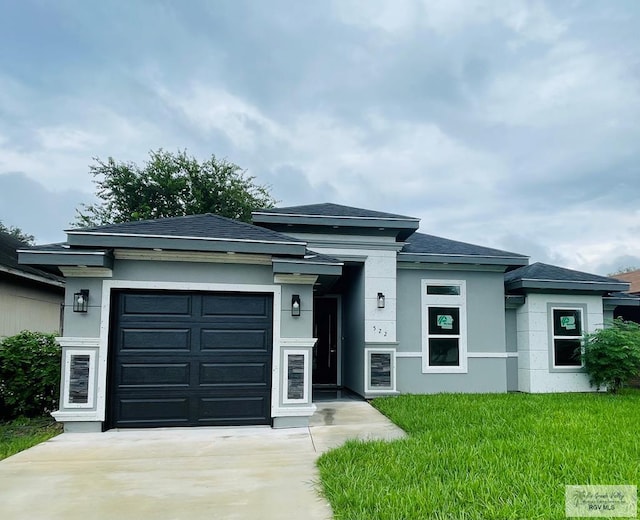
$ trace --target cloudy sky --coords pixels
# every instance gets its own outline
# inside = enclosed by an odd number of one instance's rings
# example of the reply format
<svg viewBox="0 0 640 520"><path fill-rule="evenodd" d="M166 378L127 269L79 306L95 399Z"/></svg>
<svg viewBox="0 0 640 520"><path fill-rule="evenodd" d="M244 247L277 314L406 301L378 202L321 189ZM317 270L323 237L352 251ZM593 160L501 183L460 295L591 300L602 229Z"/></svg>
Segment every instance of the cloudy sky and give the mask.
<svg viewBox="0 0 640 520"><path fill-rule="evenodd" d="M62 241L79 204L92 202L94 188L88 167L96 157L144 163L150 149L185 150L202 160L214 154L240 165L260 183L269 185L281 205L332 202L420 217L423 232L530 255L532 259L603 274L640 262L640 1L403 0L131 1L1 0L0 5L0 220L35 235L39 243Z"/></svg>

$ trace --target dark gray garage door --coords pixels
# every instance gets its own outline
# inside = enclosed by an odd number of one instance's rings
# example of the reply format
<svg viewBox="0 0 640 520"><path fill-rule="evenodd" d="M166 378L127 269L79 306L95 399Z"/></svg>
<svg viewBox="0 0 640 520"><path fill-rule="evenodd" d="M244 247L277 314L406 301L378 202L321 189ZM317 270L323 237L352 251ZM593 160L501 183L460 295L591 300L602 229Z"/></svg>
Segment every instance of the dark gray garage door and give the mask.
<svg viewBox="0 0 640 520"><path fill-rule="evenodd" d="M115 427L149 427L270 424L271 358L272 352L272 295L232 293L141 292L120 292L114 296L110 369L110 426Z"/></svg>

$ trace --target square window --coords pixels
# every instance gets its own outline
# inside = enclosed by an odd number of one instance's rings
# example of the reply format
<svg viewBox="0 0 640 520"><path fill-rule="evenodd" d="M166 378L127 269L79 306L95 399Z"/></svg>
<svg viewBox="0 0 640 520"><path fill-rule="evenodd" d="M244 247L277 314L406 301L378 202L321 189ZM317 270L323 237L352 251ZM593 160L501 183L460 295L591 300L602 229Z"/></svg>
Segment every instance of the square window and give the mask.
<svg viewBox="0 0 640 520"><path fill-rule="evenodd" d="M429 312L429 335L460 335L460 309L455 307L429 307L428 314Z"/></svg>
<svg viewBox="0 0 640 520"><path fill-rule="evenodd" d="M427 285L427 295L439 295L460 296L460 285Z"/></svg>
<svg viewBox="0 0 640 520"><path fill-rule="evenodd" d="M460 361L459 356L459 338L429 338L429 362L430 366L458 366Z"/></svg>
<svg viewBox="0 0 640 520"><path fill-rule="evenodd" d="M554 336L582 336L582 315L580 310L576 309L553 309L553 318Z"/></svg>
<svg viewBox="0 0 640 520"><path fill-rule="evenodd" d="M554 362L556 366L576 366L580 367L582 365L581 356L581 341L578 339L554 339Z"/></svg>

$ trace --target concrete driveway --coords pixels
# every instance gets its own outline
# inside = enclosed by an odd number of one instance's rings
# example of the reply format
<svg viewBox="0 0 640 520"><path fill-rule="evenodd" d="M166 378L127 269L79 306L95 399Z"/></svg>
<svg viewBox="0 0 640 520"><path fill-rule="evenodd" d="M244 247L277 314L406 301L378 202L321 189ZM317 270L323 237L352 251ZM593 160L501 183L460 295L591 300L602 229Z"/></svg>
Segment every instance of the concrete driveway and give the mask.
<svg viewBox="0 0 640 520"><path fill-rule="evenodd" d="M267 427L164 429L113 431L97 434L64 434L0 462L0 518L4 520L21 519L37 520L166 519L331 519L331 508L318 492L318 475L314 462L323 451L340 445L349 438L372 439L392 439L402 437L404 433L368 404L360 401L321 402L309 428L275 430Z"/></svg>

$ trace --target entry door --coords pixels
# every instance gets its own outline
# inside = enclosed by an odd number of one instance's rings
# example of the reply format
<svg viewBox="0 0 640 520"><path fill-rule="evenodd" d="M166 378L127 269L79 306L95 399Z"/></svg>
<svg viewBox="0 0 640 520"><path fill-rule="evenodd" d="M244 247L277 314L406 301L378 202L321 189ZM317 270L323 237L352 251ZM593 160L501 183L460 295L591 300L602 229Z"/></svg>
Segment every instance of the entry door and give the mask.
<svg viewBox="0 0 640 520"><path fill-rule="evenodd" d="M313 373L312 378L313 384L330 385L337 385L338 335L338 299L333 297L314 298L314 337L318 338L313 354Z"/></svg>

